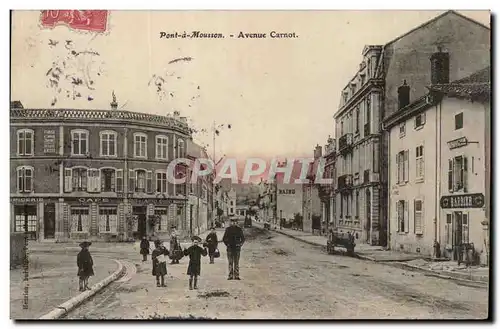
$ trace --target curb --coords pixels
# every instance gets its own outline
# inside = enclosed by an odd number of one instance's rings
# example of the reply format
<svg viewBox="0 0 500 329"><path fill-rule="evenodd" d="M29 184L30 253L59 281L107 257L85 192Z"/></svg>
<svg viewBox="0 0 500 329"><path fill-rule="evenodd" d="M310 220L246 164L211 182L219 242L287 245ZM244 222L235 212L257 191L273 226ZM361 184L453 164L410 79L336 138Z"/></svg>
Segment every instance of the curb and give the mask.
<svg viewBox="0 0 500 329"><path fill-rule="evenodd" d="M39 318L39 320L54 320L60 318L68 313L86 300L93 296L112 282L116 280L120 277L123 272L125 268L123 264L117 260L113 260L118 264L119 268L113 273L109 276L103 280L92 286L91 290L82 293L74 297L62 304L58 306L48 313Z"/></svg>
<svg viewBox="0 0 500 329"><path fill-rule="evenodd" d="M427 269L421 268L417 266L412 265L401 262L393 262L386 265L400 268L424 273L428 275L444 279L453 280L461 282L477 284L484 287L488 287L489 283L489 278L483 277L481 276L477 279L466 279L460 276L470 276L466 274L456 273L452 275L447 275Z"/></svg>
<svg viewBox="0 0 500 329"><path fill-rule="evenodd" d="M479 285L483 287L488 287L489 281L489 277L479 276L474 276L478 279L466 279L460 276L465 276L470 277L469 275L465 274L454 273L453 275L444 275L431 270L424 269L417 266L412 265L397 261L392 261L384 262L378 261L371 257L355 253L358 259L370 261L399 268L415 271L422 272L428 275L443 279L459 281L460 282L471 283ZM324 245L302 239L292 235L275 229L271 229L271 231L276 232L299 241L315 246L320 247L325 247Z"/></svg>

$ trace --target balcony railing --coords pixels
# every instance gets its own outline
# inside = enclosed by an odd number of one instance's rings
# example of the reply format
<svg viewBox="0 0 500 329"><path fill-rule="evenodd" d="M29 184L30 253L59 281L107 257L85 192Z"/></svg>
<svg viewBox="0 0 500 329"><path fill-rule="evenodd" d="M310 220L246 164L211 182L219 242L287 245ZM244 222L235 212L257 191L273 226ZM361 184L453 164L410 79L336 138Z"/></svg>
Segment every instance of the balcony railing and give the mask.
<svg viewBox="0 0 500 329"><path fill-rule="evenodd" d="M370 133L370 123L366 123L364 126L364 136L366 136L370 135L371 131Z"/></svg>
<svg viewBox="0 0 500 329"><path fill-rule="evenodd" d="M347 133L343 135L343 136L339 138L339 152L347 151L348 150L352 147L353 139L352 133Z"/></svg>
<svg viewBox="0 0 500 329"><path fill-rule="evenodd" d="M338 185L337 183L338 189L340 191L352 188L353 182L353 176L350 174L346 174L348 175L343 175L339 177L338 178Z"/></svg>

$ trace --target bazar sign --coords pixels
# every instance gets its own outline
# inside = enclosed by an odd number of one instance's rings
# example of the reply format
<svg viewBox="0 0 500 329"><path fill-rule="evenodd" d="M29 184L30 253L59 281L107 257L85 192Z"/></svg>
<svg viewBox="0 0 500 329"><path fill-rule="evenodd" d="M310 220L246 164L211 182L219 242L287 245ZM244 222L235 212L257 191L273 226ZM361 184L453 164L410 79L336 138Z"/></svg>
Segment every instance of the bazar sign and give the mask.
<svg viewBox="0 0 500 329"><path fill-rule="evenodd" d="M440 201L441 208L445 209L456 208L482 208L484 205L484 195L480 193L474 194L467 194L457 195L443 196Z"/></svg>
<svg viewBox="0 0 500 329"><path fill-rule="evenodd" d="M108 10L42 10L40 18L41 26L46 27L53 28L58 25L65 25L76 30L82 30L96 32L103 32L107 30Z"/></svg>

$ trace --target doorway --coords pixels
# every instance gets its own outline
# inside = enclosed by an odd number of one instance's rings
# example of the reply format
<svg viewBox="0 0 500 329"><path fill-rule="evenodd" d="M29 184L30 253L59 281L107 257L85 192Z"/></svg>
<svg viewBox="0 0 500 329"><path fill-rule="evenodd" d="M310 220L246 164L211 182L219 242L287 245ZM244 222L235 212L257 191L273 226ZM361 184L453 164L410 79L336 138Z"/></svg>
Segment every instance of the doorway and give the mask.
<svg viewBox="0 0 500 329"><path fill-rule="evenodd" d="M369 189L367 187L366 192L366 199L365 203L366 207L365 211L366 217L366 224L365 228L366 234L366 242L369 243L371 242L371 194Z"/></svg>
<svg viewBox="0 0 500 329"><path fill-rule="evenodd" d="M460 257L460 253L463 243L469 243L468 230L468 214L460 211L454 211L453 214L453 260L458 260Z"/></svg>
<svg viewBox="0 0 500 329"><path fill-rule="evenodd" d="M147 210L145 206L134 206L133 209L133 215L137 216L138 222L138 228L136 232L134 232L134 238L138 239L142 239L146 234L146 218Z"/></svg>
<svg viewBox="0 0 500 329"><path fill-rule="evenodd" d="M44 238L47 239L54 239L55 237L55 204L53 203L48 203L44 205Z"/></svg>

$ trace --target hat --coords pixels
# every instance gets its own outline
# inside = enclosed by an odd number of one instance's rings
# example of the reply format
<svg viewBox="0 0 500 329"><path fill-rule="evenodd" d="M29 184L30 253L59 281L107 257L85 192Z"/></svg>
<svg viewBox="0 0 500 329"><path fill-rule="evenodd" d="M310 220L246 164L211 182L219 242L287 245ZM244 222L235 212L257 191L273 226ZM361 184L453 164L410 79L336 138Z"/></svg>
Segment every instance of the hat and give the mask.
<svg viewBox="0 0 500 329"><path fill-rule="evenodd" d="M171 225L171 229L176 229L176 225Z"/></svg>
<svg viewBox="0 0 500 329"><path fill-rule="evenodd" d="M158 246L162 244L162 241L158 239L159 240L155 240L154 242L155 246Z"/></svg>
<svg viewBox="0 0 500 329"><path fill-rule="evenodd" d="M201 238L197 236L193 236L191 239L192 241L196 241L200 242L203 240Z"/></svg>
<svg viewBox="0 0 500 329"><path fill-rule="evenodd" d="M83 241L85 242L82 242L78 245L82 248L87 247L91 245L92 243L93 242Z"/></svg>
<svg viewBox="0 0 500 329"><path fill-rule="evenodd" d="M215 227L213 226L211 226L210 229L211 230L215 229Z"/></svg>
<svg viewBox="0 0 500 329"><path fill-rule="evenodd" d="M233 222L237 222L238 220L236 217L232 217L231 220Z"/></svg>

